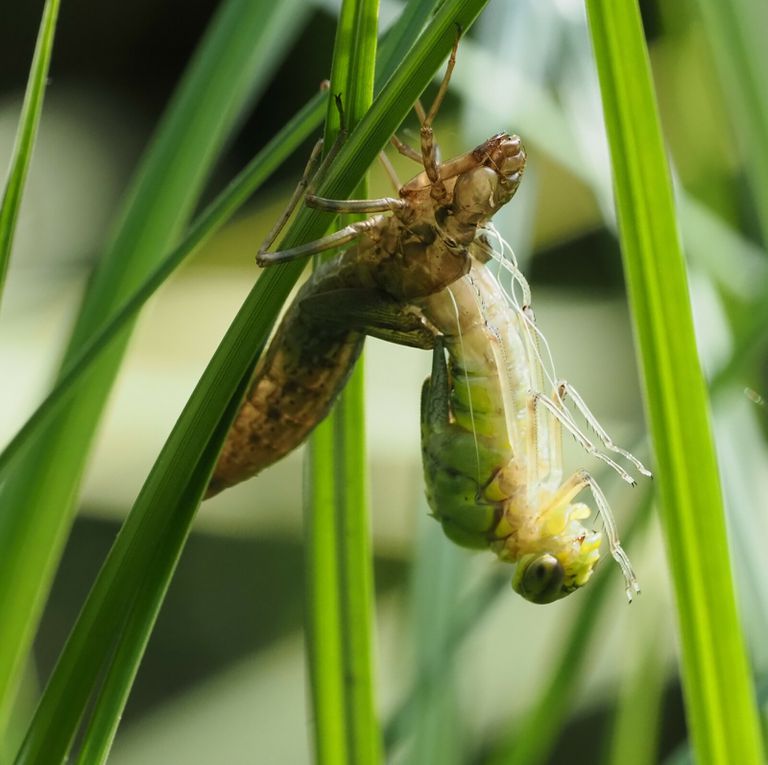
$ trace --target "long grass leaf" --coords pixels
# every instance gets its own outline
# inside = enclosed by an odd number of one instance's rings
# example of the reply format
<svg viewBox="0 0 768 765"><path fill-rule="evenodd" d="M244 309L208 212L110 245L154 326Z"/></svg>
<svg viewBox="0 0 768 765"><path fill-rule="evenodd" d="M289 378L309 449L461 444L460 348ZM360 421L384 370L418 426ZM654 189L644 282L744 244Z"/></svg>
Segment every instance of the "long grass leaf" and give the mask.
<svg viewBox="0 0 768 765"><path fill-rule="evenodd" d="M660 734L660 722L664 692L665 669L662 654L662 642L658 640L657 624L648 624L643 627L646 639L638 652L631 673L623 684L610 738L610 751L605 763L612 765L653 765L658 762L658 749Z"/></svg>
<svg viewBox="0 0 768 765"><path fill-rule="evenodd" d="M305 626L309 681L313 714L314 761L321 765L345 765L348 761L347 725L344 686L344 653L340 596L341 591L336 510L336 474L328 462L334 450L334 421L332 417L320 423L310 438L305 464L304 513L306 590Z"/></svg>
<svg viewBox="0 0 768 765"><path fill-rule="evenodd" d="M311 529L326 529L326 533L307 535L310 560L321 561L335 557L335 573L325 583L316 580L328 572L307 567L308 591L316 592L321 588L338 587L336 622L332 623L327 614L317 610L322 604L321 598L314 598L308 616L314 626L310 633L312 640L340 641L338 646L310 646L309 660L328 653L338 657L337 674L312 672L313 679L326 679L332 687L312 687L316 713L315 744L318 762L336 762L343 757L347 763L374 764L380 761L381 745L377 722L373 677L373 579L365 444L363 362L361 358L317 443L313 444L308 456L311 474L322 483L310 489L313 502L307 510ZM335 41L331 79L331 91L340 98L348 127L354 129L370 106L373 97L377 35L378 0L346 0L342 5ZM344 748L329 752L328 737L319 724L330 724L335 734L338 724L325 708L324 693L329 693L329 702L341 703L340 717L343 722ZM339 115L334 104L330 104L325 136L326 146L335 139L339 126ZM355 197L367 197L367 184L363 180L355 189ZM327 483L333 490L329 495L318 490ZM314 526L313 515L323 520L323 527ZM348 216L343 216L344 224L352 221Z"/></svg>
<svg viewBox="0 0 768 765"><path fill-rule="evenodd" d="M643 371L646 399L655 450L662 522L675 591L682 656L682 676L689 725L698 763L762 762L762 745L742 633L735 604L721 492L709 418L705 386L699 363L668 168L664 151L639 11L634 1L586 0L595 52L612 161L621 243Z"/></svg>
<svg viewBox="0 0 768 765"><path fill-rule="evenodd" d="M319 126L325 109L326 94L317 93L277 134L232 181L193 223L179 244L167 254L135 292L78 352L66 366L52 390L0 454L0 471L4 471L19 452L40 429L47 427L62 407L76 391L77 386L94 363L174 270L189 256L195 252L240 209L248 199L270 176Z"/></svg>
<svg viewBox="0 0 768 765"><path fill-rule="evenodd" d="M339 401L333 416L336 489L337 532L339 539L342 631L344 652L345 703L349 762L373 765L381 761L381 735L379 730L374 679L374 579L367 461L365 448L364 373L363 359L360 359Z"/></svg>
<svg viewBox="0 0 768 765"><path fill-rule="evenodd" d="M155 596L147 596L131 615L127 623L125 603L140 595L146 569L154 564L144 555L156 553L163 575L152 578L159 599L165 591L186 532L187 517L174 520L182 530L177 543L157 545L173 508L189 508L181 501L188 492L186 477L200 464L199 437L187 448L181 448L178 440L164 449L160 461L137 501L137 508L128 519L93 590L46 691L20 757L19 762L50 762L49 754L65 751L85 710L84 700L94 692L97 677L106 672L106 690L99 700L93 725L94 751L102 752L108 744L130 680L143 650L143 640L126 647L121 640L136 641L137 630L149 630L155 615ZM256 355L253 349L262 347L282 301L303 267L299 262L270 269L259 281L239 314L225 342L234 334L241 339L231 346L237 350L243 342L251 355L246 364L231 354L217 353L221 369L229 372L208 378L213 362L206 374L210 386L199 385L196 394L201 396L226 395L229 402L238 396L233 392L243 381L242 368L250 370ZM451 44L450 25L445 19L438 19L437 34L434 28L416 57L422 61L436 55L429 46L443 46L446 53ZM368 113L369 131L387 136L403 118L380 107L375 117ZM315 213L300 214L285 240L297 243L301 235L311 237L313 224L318 231L323 225ZM221 410L209 398L204 405L194 408L197 426L204 430L219 421ZM383 105L399 101L391 89L402 87L403 79L394 76L382 93ZM446 12L467 15L480 8L457 1ZM210 471L202 468L195 474L204 476L191 488L201 494ZM349 194L357 179L348 174L338 182ZM188 431L178 426L171 437L185 439ZM128 660L129 666L112 664L113 651L120 660ZM414 65L410 60L400 65L408 72ZM350 153L344 161L351 165L357 156ZM428 73L422 72L423 87L428 83ZM389 129L379 123L391 120Z"/></svg>
<svg viewBox="0 0 768 765"><path fill-rule="evenodd" d="M105 753L113 736L147 640L231 420L236 413L255 359L266 341L271 325L270 317L277 309L272 288L274 280L290 276L275 268L256 284L223 340L161 452L92 589L47 686L16 761L28 765L64 761L102 673L106 673L105 686L93 711L93 722L84 743L87 751Z"/></svg>
<svg viewBox="0 0 768 765"><path fill-rule="evenodd" d="M713 48L723 86L724 97L730 108L732 125L745 160L745 173L751 184L755 198L758 220L762 230L763 241L768 246L768 90L765 79L768 68L768 51L764 43L764 33L768 25L768 6L764 3L747 0L735 0L725 3L714 0L697 0Z"/></svg>
<svg viewBox="0 0 768 765"><path fill-rule="evenodd" d="M6 470L10 462L28 441L50 422L66 399L73 394L71 388L77 384L121 329L125 327L145 303L176 267L199 247L222 225L231 217L266 178L269 173L320 123L325 97L318 93L305 106L229 185L192 225L182 240L156 267L116 311L110 320L103 324L66 364L54 388L0 454L0 473ZM421 28L420 23L433 10L434 0L415 0L409 3L402 16L385 36L382 47L388 51L402 51L405 45L412 46ZM398 59L390 52L384 65L377 61L381 85L392 72Z"/></svg>
<svg viewBox="0 0 768 765"><path fill-rule="evenodd" d="M93 278L70 342L67 362L142 281L177 238L193 208L218 152L236 125L247 101L263 86L282 49L301 18L294 1L279 4L261 0L228 0L217 14L167 112L132 191L113 242ZM0 730L4 725L19 673L73 517L78 489L95 429L130 333L125 329L91 372L64 414L59 416L26 447L0 490L0 562L0 609L5 616L0 638Z"/></svg>
<svg viewBox="0 0 768 765"><path fill-rule="evenodd" d="M47 0L43 13L19 122L14 148L0 208L0 304L2 299L6 275L14 238L15 229L24 188L39 124L53 46L54 36L59 7L59 0Z"/></svg>

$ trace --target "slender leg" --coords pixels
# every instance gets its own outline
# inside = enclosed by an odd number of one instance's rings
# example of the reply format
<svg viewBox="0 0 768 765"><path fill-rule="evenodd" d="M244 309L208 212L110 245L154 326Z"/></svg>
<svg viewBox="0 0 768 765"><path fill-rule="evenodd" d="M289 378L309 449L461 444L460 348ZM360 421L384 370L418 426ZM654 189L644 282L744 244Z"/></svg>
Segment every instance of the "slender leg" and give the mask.
<svg viewBox="0 0 768 765"><path fill-rule="evenodd" d="M268 234L257 253L257 262L261 262L264 256L288 221L305 192L310 192L314 187L325 175L330 165L337 155L347 136L344 113L341 99L337 96L335 100L340 119L340 129L330 151L322 158L322 162L318 165L324 145L323 139L319 139L313 148L302 176L283 213ZM328 89L327 81L323 81L320 89Z"/></svg>
<svg viewBox="0 0 768 765"><path fill-rule="evenodd" d="M595 501L598 512L604 524L606 537L612 557L617 561L625 578L627 599L631 601L634 594L640 592L640 588L628 557L620 543L615 521L606 497L593 477L585 470L579 470L563 483L557 493L552 500L551 505L563 505L569 502L581 491L585 488L589 488Z"/></svg>
<svg viewBox="0 0 768 765"><path fill-rule="evenodd" d="M461 33L459 29L451 52L443 79L429 112L423 116L423 109L419 115L421 120L421 145L422 159L427 176L432 184L432 197L439 202L446 202L449 196L440 175L437 149L434 139L434 134L432 124L446 94L449 83L456 61L456 55Z"/></svg>
<svg viewBox="0 0 768 765"><path fill-rule="evenodd" d="M306 205L312 208L324 211L338 213L370 213L395 211L407 207L407 202L401 199L389 197L368 200L364 199L358 200L335 200L309 194L306 198Z"/></svg>
<svg viewBox="0 0 768 765"><path fill-rule="evenodd" d="M421 99L417 99L414 104L414 110L416 113L419 120L422 125L427 119L427 115L422 103Z"/></svg>
<svg viewBox="0 0 768 765"><path fill-rule="evenodd" d="M510 293L514 298L515 295L514 286L515 282L520 288L522 293L522 302L520 307L524 310L531 310L532 298L529 284L517 264L509 260L504 259L500 261L500 267L507 271L511 278Z"/></svg>
<svg viewBox="0 0 768 765"><path fill-rule="evenodd" d="M569 413L564 408L562 401L552 399L541 393L536 393L535 396L539 403L548 410L588 453L610 466L621 478L632 486L636 486L636 482L624 469L608 456L598 450L595 446L573 421Z"/></svg>
<svg viewBox="0 0 768 765"><path fill-rule="evenodd" d="M395 134L391 137L391 142L400 154L408 158L417 162L421 165L422 163L422 156L420 153L404 142Z"/></svg>
<svg viewBox="0 0 768 765"><path fill-rule="evenodd" d="M384 151L379 152L379 160L383 167L390 181L393 185L396 191L398 193L402 185L397 175L396 170Z"/></svg>
<svg viewBox="0 0 768 765"><path fill-rule="evenodd" d="M281 251L260 253L257 257L257 262L261 267L289 261L302 257L330 250L339 247L352 241L368 231L374 230L382 224L383 216L378 215L349 225L330 235L303 245Z"/></svg>
<svg viewBox="0 0 768 765"><path fill-rule="evenodd" d="M530 397L528 405L529 409L529 419L538 433L538 427L546 428L546 437L542 448L541 440L537 437L528 441L529 454L534 456L529 461L536 464L536 470L534 474L535 483L529 483L529 486L537 486L544 482L550 485L558 485L562 480L562 426L559 420L552 416L545 416L545 423L540 423L538 405L541 399L535 395ZM531 470L529 466L529 481ZM545 414L550 414L548 409ZM543 449L540 454L538 449ZM537 451L531 451L534 447Z"/></svg>
<svg viewBox="0 0 768 765"><path fill-rule="evenodd" d="M648 477L652 477L652 473L631 453L616 445L591 411L578 392L565 380L558 382L557 397L562 401L567 395L592 429L593 429L605 448L622 456L634 465L640 473Z"/></svg>
<svg viewBox="0 0 768 765"><path fill-rule="evenodd" d="M540 470L538 435L538 416L537 405L538 401L535 396L528 397L527 407L526 452L528 456L527 463L527 485L532 488L540 486L541 477Z"/></svg>
<svg viewBox="0 0 768 765"><path fill-rule="evenodd" d="M316 172L321 155L324 143L321 137L314 146L302 176L281 216L269 232L258 250L259 257L265 253L272 245L291 216L309 185Z"/></svg>

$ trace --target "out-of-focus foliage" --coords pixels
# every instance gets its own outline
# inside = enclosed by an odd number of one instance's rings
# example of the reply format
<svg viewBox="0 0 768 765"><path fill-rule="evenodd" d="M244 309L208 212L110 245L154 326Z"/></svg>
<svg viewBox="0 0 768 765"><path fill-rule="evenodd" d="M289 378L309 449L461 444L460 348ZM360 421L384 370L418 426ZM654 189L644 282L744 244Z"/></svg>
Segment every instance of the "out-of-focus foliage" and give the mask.
<svg viewBox="0 0 768 765"><path fill-rule="evenodd" d="M673 610L658 530L635 536L629 550L644 589L639 599L627 608L618 571L604 561L602 603L592 610L589 589L549 608L528 605L497 581L504 569L487 554L472 555L452 547L425 515L419 464L418 393L429 364L425 353L369 342L366 376L377 596L376 687L392 762L598 762L604 755L619 763L633 739L659 742L646 761L661 762L686 740L675 651ZM450 94L435 126L444 156L456 155L501 129L520 133L530 153L521 192L496 220L531 280L538 321L552 346L558 372L573 382L617 441L641 445L645 430L621 273L608 158L597 81L581 0L492 0L460 49ZM293 455L261 476L203 505L141 667L109 762L304 762L310 758L303 657L300 458ZM147 1L119 6L91 3L63 4L41 126L21 211L0 321L0 434L9 440L46 390L92 264L101 253L127 178L215 5ZM665 138L674 163L679 218L693 299L699 355L718 387L712 409L741 612L756 678L768 677L768 558L768 517L761 511L768 491L767 410L742 395L745 385L765 395L768 295L761 209L745 140L732 144L744 112L731 107L732 79L721 79L723 58L736 53L728 38L716 40L703 2L641 3ZM94 450L79 502L80 512L55 580L1 760L5 762L28 721L38 682L44 682L105 552L206 363L258 274L252 256L301 172L308 148L237 218L210 240L192 262L166 284L140 322ZM296 42L287 39L283 61L219 159L205 194L212 197L310 96L329 71L337 4L306 0ZM8 2L0 32L0 162L9 158L42 4ZM623 528L638 510L639 492L606 480L607 493ZM568 700L556 725L535 725L535 713L554 681ZM391 193L386 179L374 166L369 195ZM576 447L567 446L566 463L595 469ZM755 116L768 108L754 88L745 102ZM400 134L413 143L418 125L411 117ZM396 19L400 5L383 3L382 20ZM392 156L402 178L414 172L407 160ZM578 652L566 640L588 638ZM594 621L580 633L585 611ZM750 0L732 6L750 10Z"/></svg>

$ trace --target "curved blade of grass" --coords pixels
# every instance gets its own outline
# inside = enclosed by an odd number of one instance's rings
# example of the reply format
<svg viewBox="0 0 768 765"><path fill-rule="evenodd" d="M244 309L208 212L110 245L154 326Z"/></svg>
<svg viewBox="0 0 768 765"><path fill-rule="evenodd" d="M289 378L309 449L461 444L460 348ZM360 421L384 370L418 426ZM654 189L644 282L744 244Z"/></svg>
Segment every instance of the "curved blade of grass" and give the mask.
<svg viewBox="0 0 768 765"><path fill-rule="evenodd" d="M503 573L488 576L467 595L461 601L453 612L452 624L443 634L439 642L433 642L433 654L442 657L442 661L428 661L420 666L416 676L404 697L387 722L384 733L384 738L387 755L391 758L394 749L408 734L413 728L413 718L419 708L423 708L426 698L438 688L443 675L445 666L451 666L456 653L468 635L477 627L496 599L501 595L509 592L509 574ZM424 636L426 643L432 633ZM422 561L421 555L417 563L417 568ZM445 547L445 540L440 539L441 544ZM424 623L429 625L429 620L425 618ZM415 583L417 589L419 584Z"/></svg>
<svg viewBox="0 0 768 765"><path fill-rule="evenodd" d="M710 386L711 393L714 397L727 391L730 385L734 384L742 373L755 365L765 354L768 347L768 289L750 305L748 313L743 324L735 335L733 349L721 367L716 370L711 379Z"/></svg>
<svg viewBox="0 0 768 765"><path fill-rule="evenodd" d="M228 0L219 10L167 112L131 193L116 237L94 275L70 341L65 366L102 323L127 299L174 241L191 212L217 154L235 126L244 107L258 88L263 86L282 49L301 20L299 0L275 4L267 0ZM3 568L0 578L0 610L3 614L3 628L0 632L0 731L4 726L23 658L26 653L72 520L79 484L97 422L116 373L130 330L126 328L89 374L66 410L25 447L0 490L0 558Z"/></svg>
<svg viewBox="0 0 768 765"><path fill-rule="evenodd" d="M65 366L62 379L51 394L7 447L0 456L0 467L5 470L12 459L18 455L33 437L42 438L41 432L54 416L63 399L72 394L69 390L102 354L106 347L184 255L187 247L192 248L224 220L213 217L223 213L226 205L228 215L233 212L235 203L241 203L240 193L245 194L245 189L236 188L237 180L230 188L233 196L221 197L216 207L209 208L209 215L199 221L189 235L127 300L107 326L83 346L82 350ZM381 135L396 128L408 109L401 106L396 110L391 108L393 100L397 101L397 93L405 88L407 98L425 86L429 79L419 67L423 65L431 66L446 43L438 39L441 34L445 37L446 22L443 18L441 24L431 26L415 56L408 59L392 89L387 92L375 117L370 117L367 128L357 132L334 164L333 182L328 185L337 195L344 186L337 181L345 174L359 172L362 162L372 154L366 144L372 140L371 131L377 131L374 140L382 140ZM295 231L309 239L322 235L322 215L309 212L298 217ZM478 14L483 2L468 2L469 12L462 7L465 3L457 3L457 18L467 24ZM384 112L394 116L380 124L375 123ZM318 117L315 108L317 102L313 102L311 119ZM436 40L442 47L435 49ZM244 184L246 179L240 176Z"/></svg>
<svg viewBox="0 0 768 765"><path fill-rule="evenodd" d="M557 742L558 735L568 717L573 697L581 677L601 611L609 591L609 585L615 572L611 566L601 566L584 594L584 601L562 642L563 647L546 684L541 692L528 709L524 717L498 745L487 761L487 765L540 765L548 761ZM628 549L635 538L643 533L650 518L651 498L649 493L636 510L631 522L621 537Z"/></svg>
<svg viewBox="0 0 768 765"><path fill-rule="evenodd" d="M304 555L306 576L305 593L305 636L313 721L314 761L322 765L344 765L348 760L346 729L346 709L343 682L344 655L341 628L340 580L338 562L340 554L336 529L336 475L323 464L334 451L334 433L333 418L327 418L315 428L309 441L304 466L304 529L306 540Z"/></svg>
<svg viewBox="0 0 768 765"><path fill-rule="evenodd" d="M47 426L75 392L83 377L108 346L175 269L201 246L242 207L248 199L269 177L320 125L328 94L318 92L229 184L192 224L180 243L163 259L135 292L78 352L66 366L52 390L0 454L0 471L4 470L34 434Z"/></svg>
<svg viewBox="0 0 768 765"><path fill-rule="evenodd" d="M63 762L101 674L107 672L104 685L98 698L84 745L86 751L104 757L113 737L136 670L193 519L230 424L237 411L255 360L267 339L272 324L269 318L279 310L272 287L276 280L290 278L290 270L300 270L299 263L271 270L254 287L216 352L162 450L91 591L48 684L16 760L20 764Z"/></svg>
<svg viewBox="0 0 768 765"><path fill-rule="evenodd" d="M130 515L100 575L46 690L26 743L19 755L19 762L50 762L49 753L65 751L84 712L84 700L93 692L96 679L107 672L107 691L99 697L94 716L94 735L106 743L114 726L147 638L123 648L122 640L136 640L137 628L149 634L155 613L153 608L136 608L136 623L125 623L126 604L144 583L157 589L156 594L141 602L151 604L165 591L188 526L189 517L169 519L167 512L182 505L179 497L188 493L187 477L200 463L199 438L185 448L164 448L165 472L154 471L136 505L142 510ZM441 58L434 45L446 55L453 41L450 18L457 15L468 25L480 9L481 3L451 0L445 11L449 18L438 18L436 27L430 27L416 48L415 60L403 60L399 71L385 87L381 99L366 116L369 134L383 134L382 145L404 116L388 106L399 101L394 90L406 82L411 88L416 71L424 88L431 76L424 68L424 61ZM226 337L247 338L246 348L260 348L265 342L277 312L302 268L302 263L292 263L267 270L255 287ZM195 395L211 396L217 393L235 398L242 382L241 368L251 369L257 354L253 352L248 363L236 366L237 358L217 352L216 359L223 359L221 375L205 374L210 386L199 385ZM357 142L350 140L332 166L343 193L350 193L358 179L349 170L360 158L349 146L361 145L372 160L379 148L358 137ZM309 210L301 212L283 241L286 248L318 234L324 225L318 214ZM203 426L218 415L209 397L204 405L194 408L193 421ZM145 577L153 550L161 557L163 576ZM158 544L166 523L177 526L174 544ZM210 468L200 469L205 477L193 487L198 493L195 505L208 479ZM112 656L118 656L134 666L113 666ZM336 165L343 160L349 172L340 174ZM178 427L173 435L183 440L187 434ZM94 751L101 751L105 743L96 743ZM100 712L102 703L113 711ZM114 634L122 636L115 646ZM149 492L151 503L142 498Z"/></svg>
<svg viewBox="0 0 768 765"><path fill-rule="evenodd" d="M466 581L469 563L466 553L448 541L427 515L423 503L419 503L419 527L421 531L415 551L416 557L411 573L408 591L408 618L410 651L419 680L428 678L427 682L415 684L419 692L410 697L406 714L398 716L397 732L403 747L394 759L404 765L418 765L435 762L444 765L459 765L468 761L466 729L462 722L459 688L459 663L449 660L449 652L458 646L459 622L467 611L461 611L463 606L473 612L476 604L467 602L462 594L462 583ZM478 594L479 587L475 587L472 594Z"/></svg>
<svg viewBox="0 0 768 765"><path fill-rule="evenodd" d="M320 124L325 97L318 93L259 155L268 164L263 168L256 167L260 161L257 157L229 185L194 223L184 238L171 253L167 255L115 312L112 318L97 331L66 363L54 388L16 435L0 454L0 473L6 470L11 461L35 434L47 426L68 397L74 393L71 389L87 372L112 340L128 323L173 270L198 247L240 207L264 179L260 176L273 164L271 159L286 156L302 139L298 135L304 135L304 128L310 132ZM413 0L404 12L405 24L399 20L387 34L382 47L399 52L406 43L410 46L417 37L420 27L413 26L428 16L435 0ZM394 69L394 62L400 60L391 55L387 58L390 66L379 66L384 81ZM292 146L284 145L283 140Z"/></svg>
<svg viewBox="0 0 768 765"><path fill-rule="evenodd" d="M8 264L12 248L17 219L39 123L53 46L54 36L59 7L59 0L47 0L43 13L19 122L14 148L0 208L0 304L1 304Z"/></svg>
<svg viewBox="0 0 768 765"><path fill-rule="evenodd" d="M768 5L750 0L735 0L725 3L714 0L697 0L712 45L723 84L723 94L732 111L730 122L736 132L745 160L745 172L750 181L755 197L757 215L762 231L763 240L768 246L768 91L765 80L768 69L768 51L764 43L764 34L768 24Z"/></svg>
<svg viewBox="0 0 768 765"><path fill-rule="evenodd" d="M639 651L630 675L623 684L610 738L610 752L605 761L608 765L653 765L658 762L661 714L664 692L665 669L661 648L662 644L655 630L656 625L645 625L644 630L647 638Z"/></svg>
<svg viewBox="0 0 768 765"><path fill-rule="evenodd" d="M735 604L721 493L709 419L705 386L698 361L684 264L680 247L669 173L664 152L639 12L634 1L586 0L595 51L612 162L623 257L643 371L646 400L656 454L662 525L675 589L682 654L682 676L689 724L698 763L762 762L762 746L741 628Z"/></svg>
<svg viewBox="0 0 768 765"><path fill-rule="evenodd" d="M435 12L440 0L409 0L397 20L388 30L379 44L376 66L376 74L393 72L398 62L404 59L430 17Z"/></svg>
<svg viewBox="0 0 768 765"><path fill-rule="evenodd" d="M364 422L363 361L361 357L338 402L316 436L310 438L305 503L306 541L307 651L313 709L315 758L318 763L379 763L381 748L375 705L372 646L373 622L373 582ZM378 0L345 0L341 9L335 40L330 90L341 99L348 128L354 129L370 106L373 97L377 34ZM325 131L325 146L331 146L339 131L339 115L335 104L330 102ZM365 181L357 185L354 196L361 199L368 195ZM344 224L351 222L350 216L344 216Z"/></svg>

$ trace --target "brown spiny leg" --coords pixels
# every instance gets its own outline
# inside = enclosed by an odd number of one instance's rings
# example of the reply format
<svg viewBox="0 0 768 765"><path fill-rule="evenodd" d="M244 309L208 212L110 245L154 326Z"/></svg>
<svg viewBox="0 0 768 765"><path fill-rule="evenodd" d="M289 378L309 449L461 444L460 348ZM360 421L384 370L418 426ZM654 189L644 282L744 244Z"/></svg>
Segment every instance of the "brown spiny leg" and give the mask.
<svg viewBox="0 0 768 765"><path fill-rule="evenodd" d="M421 127L420 131L422 160L426 173L432 185L431 196L440 204L445 204L449 201L450 196L441 177L437 147L434 139L433 122L445 96L456 61L456 56L462 29L457 28L456 38L451 52L443 79L428 114L420 113Z"/></svg>

